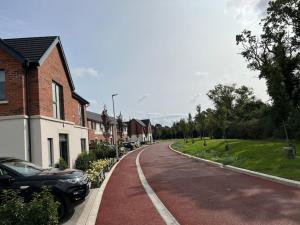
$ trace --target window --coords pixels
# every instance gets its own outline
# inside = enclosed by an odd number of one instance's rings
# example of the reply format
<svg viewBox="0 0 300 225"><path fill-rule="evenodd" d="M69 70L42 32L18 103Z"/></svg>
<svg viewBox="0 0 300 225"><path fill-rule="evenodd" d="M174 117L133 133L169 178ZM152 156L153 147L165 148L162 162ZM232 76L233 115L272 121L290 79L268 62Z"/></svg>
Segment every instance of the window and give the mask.
<svg viewBox="0 0 300 225"><path fill-rule="evenodd" d="M80 119L80 126L85 126L84 110L84 106L80 104L77 106L79 106L79 110L78 108Z"/></svg>
<svg viewBox="0 0 300 225"><path fill-rule="evenodd" d="M54 118L63 120L64 118L63 101L63 93L62 86L58 85L57 83L53 82L52 85L52 93L53 111L53 116Z"/></svg>
<svg viewBox="0 0 300 225"><path fill-rule="evenodd" d="M49 167L52 167L54 162L52 161L54 161L53 158L54 158L53 155L53 140L52 138L48 138L48 151L49 163Z"/></svg>
<svg viewBox="0 0 300 225"><path fill-rule="evenodd" d="M15 171L23 175L24 176L30 176L35 175L42 172L43 170L42 168L38 167L35 165L31 163L21 160L15 159L11 159L13 160L3 162L2 164L10 169Z"/></svg>
<svg viewBox="0 0 300 225"><path fill-rule="evenodd" d="M0 177L3 176L8 175L8 172L5 170L0 168Z"/></svg>
<svg viewBox="0 0 300 225"><path fill-rule="evenodd" d="M87 139L83 138L81 140L81 151L84 152L86 151L86 140Z"/></svg>
<svg viewBox="0 0 300 225"><path fill-rule="evenodd" d="M6 96L5 95L5 72L4 70L0 70L0 101L3 100L5 100Z"/></svg>

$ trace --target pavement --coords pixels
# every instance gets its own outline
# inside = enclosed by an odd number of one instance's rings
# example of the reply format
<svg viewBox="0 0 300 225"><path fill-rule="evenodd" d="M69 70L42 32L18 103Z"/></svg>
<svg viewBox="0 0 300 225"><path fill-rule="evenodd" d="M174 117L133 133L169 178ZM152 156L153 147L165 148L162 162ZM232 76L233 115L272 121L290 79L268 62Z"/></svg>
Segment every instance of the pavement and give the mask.
<svg viewBox="0 0 300 225"><path fill-rule="evenodd" d="M288 186L263 179L232 171L180 155L167 148L170 143L165 142L147 147L139 156L141 168L148 183L162 203L180 224L185 225L290 225L300 224L300 189ZM145 191L137 173L136 158L141 149L125 157L115 169L104 191L96 225L159 225L165 223Z"/></svg>

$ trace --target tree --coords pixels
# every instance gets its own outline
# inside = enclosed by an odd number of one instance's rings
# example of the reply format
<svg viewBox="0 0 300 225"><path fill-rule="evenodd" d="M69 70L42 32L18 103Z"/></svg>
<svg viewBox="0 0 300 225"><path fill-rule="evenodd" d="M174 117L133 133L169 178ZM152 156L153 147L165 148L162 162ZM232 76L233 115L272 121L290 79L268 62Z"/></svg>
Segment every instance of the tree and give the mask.
<svg viewBox="0 0 300 225"><path fill-rule="evenodd" d="M194 118L197 131L199 132L200 137L201 141L205 135L205 128L206 130L205 123L205 111L202 112L201 109L201 105L197 105L196 108L196 113Z"/></svg>
<svg viewBox="0 0 300 225"><path fill-rule="evenodd" d="M227 141L227 131L230 121L232 118L233 106L235 98L235 92L234 94L235 88L235 84L231 85L223 85L219 84L214 87L214 89L210 90L207 94L207 95L211 101L212 100L215 106L216 110L216 114L217 120L220 125L222 129L223 134L223 138Z"/></svg>
<svg viewBox="0 0 300 225"><path fill-rule="evenodd" d="M286 134L286 138L288 139L286 127L286 122L294 108L300 111L300 12L300 0L276 0L270 1L267 11L267 16L262 21L262 33L260 36L252 35L252 31L245 30L240 34L236 36L237 45L242 46L241 54L245 59L248 64L248 68L255 71L259 71L259 79L264 78L266 81L268 92L272 99L276 113L274 118L277 123L282 123Z"/></svg>
<svg viewBox="0 0 300 225"><path fill-rule="evenodd" d="M188 135L192 140L193 144L194 142L193 134L194 128L194 123L191 113L189 113L188 116L188 120L187 124L188 130Z"/></svg>
<svg viewBox="0 0 300 225"><path fill-rule="evenodd" d="M103 134L106 142L108 143L109 141L108 142L110 135L110 131L109 133L110 127L110 120L107 110L106 106L104 106L104 108L101 114L101 118L104 129Z"/></svg>
<svg viewBox="0 0 300 225"><path fill-rule="evenodd" d="M120 113L117 117L117 130L119 135L122 140L123 138L124 125L123 122L123 117L121 113L120 111Z"/></svg>
<svg viewBox="0 0 300 225"><path fill-rule="evenodd" d="M207 110L206 108L205 115L206 115L205 118L205 122L208 133L210 138L213 139L214 135L214 131L217 127L216 115L215 110L214 110L210 108L208 108Z"/></svg>

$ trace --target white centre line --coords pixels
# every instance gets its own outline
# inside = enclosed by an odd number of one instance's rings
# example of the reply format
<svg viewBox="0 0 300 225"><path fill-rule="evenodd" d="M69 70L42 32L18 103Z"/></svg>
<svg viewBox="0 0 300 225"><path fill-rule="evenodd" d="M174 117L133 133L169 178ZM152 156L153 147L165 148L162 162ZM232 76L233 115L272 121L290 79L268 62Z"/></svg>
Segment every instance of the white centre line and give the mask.
<svg viewBox="0 0 300 225"><path fill-rule="evenodd" d="M143 149L137 156L136 160L136 164L139 177L140 180L148 196L152 202L158 212L167 225L180 225L178 221L175 218L169 211L161 201L155 193L147 181L141 168L139 159L141 154L145 149Z"/></svg>

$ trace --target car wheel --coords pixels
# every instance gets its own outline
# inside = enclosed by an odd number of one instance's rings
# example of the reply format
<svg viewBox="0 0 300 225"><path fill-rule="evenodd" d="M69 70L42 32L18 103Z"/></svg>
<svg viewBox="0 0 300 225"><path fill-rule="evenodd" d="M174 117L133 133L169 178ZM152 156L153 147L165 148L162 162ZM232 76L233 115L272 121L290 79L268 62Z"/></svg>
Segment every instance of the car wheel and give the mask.
<svg viewBox="0 0 300 225"><path fill-rule="evenodd" d="M64 217L66 217L67 213L67 204L66 200L62 197L58 195L55 195L55 199L59 204L58 211L58 215L61 221Z"/></svg>

